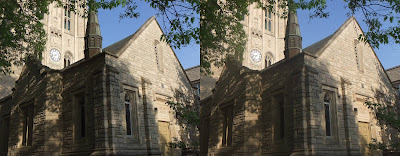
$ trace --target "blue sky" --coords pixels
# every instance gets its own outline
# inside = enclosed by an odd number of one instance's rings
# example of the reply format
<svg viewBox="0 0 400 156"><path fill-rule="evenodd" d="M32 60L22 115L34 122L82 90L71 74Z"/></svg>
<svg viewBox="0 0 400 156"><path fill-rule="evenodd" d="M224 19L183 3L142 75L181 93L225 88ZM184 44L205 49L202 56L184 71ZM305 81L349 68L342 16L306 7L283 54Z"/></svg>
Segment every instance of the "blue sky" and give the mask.
<svg viewBox="0 0 400 156"><path fill-rule="evenodd" d="M309 11L302 10L298 10L298 15L301 32L303 39L303 46L304 48L332 34L349 18L346 14L349 10L345 8L345 2L336 0L333 1L327 0L328 6L327 10L330 14L329 18L315 19L308 19ZM122 8L118 8L111 10L99 10L99 18L103 39L103 46L106 47L132 34L149 18L157 13L154 9L150 8L148 3L142 1L138 1L138 6L137 11L140 12L140 17L136 19L119 19L119 14L124 11ZM374 49L377 55L385 69L400 65L400 45L392 44L387 45L381 45L379 49ZM181 49L175 49L175 52L184 68L188 68L194 66L199 65L200 53L200 45L193 44L186 47L181 47ZM363 21L363 16L359 14L354 15L364 31L368 29L367 28ZM161 17L159 17L157 19L162 26Z"/></svg>
<svg viewBox="0 0 400 156"><path fill-rule="evenodd" d="M349 18L346 14L350 11L345 8L345 3L341 0L327 0L327 10L330 15L328 18L321 18L309 19L309 11L303 10L298 10L298 17L300 28L301 33L303 40L303 48L304 48L332 34ZM400 65L400 45L392 44L384 45L380 45L379 49L374 49L384 68L387 69L395 66ZM362 14L358 13L354 15L365 33L368 30L366 25L362 20L364 19Z"/></svg>
<svg viewBox="0 0 400 156"><path fill-rule="evenodd" d="M141 1L136 2L138 5L137 10L140 14L139 18L128 18L120 19L119 17L120 13L123 13L124 9L120 8L116 8L111 10L99 10L98 16L100 24L101 33L103 38L103 48L104 48L132 34L136 32L145 21L149 18L156 15L157 12L152 8L150 7L148 3ZM190 67L195 66L200 64L200 45L193 44L185 47L181 47L181 49L174 49L175 52L182 65L185 69ZM159 24L163 27L162 17L157 17Z"/></svg>

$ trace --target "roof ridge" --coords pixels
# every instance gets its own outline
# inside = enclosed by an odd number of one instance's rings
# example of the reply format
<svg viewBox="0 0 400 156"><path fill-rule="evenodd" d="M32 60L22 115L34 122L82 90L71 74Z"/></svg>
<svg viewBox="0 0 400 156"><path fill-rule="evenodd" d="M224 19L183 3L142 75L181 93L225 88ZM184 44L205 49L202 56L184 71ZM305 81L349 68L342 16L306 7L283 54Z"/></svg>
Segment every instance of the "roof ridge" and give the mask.
<svg viewBox="0 0 400 156"><path fill-rule="evenodd" d="M392 70L400 67L400 65L399 65L392 67L388 69L385 70L387 71Z"/></svg>
<svg viewBox="0 0 400 156"><path fill-rule="evenodd" d="M152 16L143 23L142 26L137 29L133 34L118 41L110 45L105 48L102 49L106 51L107 51L114 54L114 55L118 57L124 49L130 45L131 44L123 44L119 49L115 49L114 51L107 50L113 48L113 46L118 46L116 45L121 44L125 42L130 43L131 40L136 37L143 31L146 29L149 24L150 26L151 21L155 20L155 16Z"/></svg>
<svg viewBox="0 0 400 156"><path fill-rule="evenodd" d="M184 70L189 70L199 67L201 65L195 65L197 66L190 67Z"/></svg>
<svg viewBox="0 0 400 156"><path fill-rule="evenodd" d="M351 20L355 20L355 18L354 16L350 17L335 31L335 32L328 36L320 40L309 46L303 49L308 52L316 56L319 56L331 43L331 41L335 40L338 35L339 37L339 35L344 29L346 27L349 25ZM316 51L312 52L311 51L307 51L307 49L316 48L312 46L318 45L316 44L319 43L323 43L320 41L326 40L324 39L328 39L324 42L327 42L321 45L321 47L316 49Z"/></svg>

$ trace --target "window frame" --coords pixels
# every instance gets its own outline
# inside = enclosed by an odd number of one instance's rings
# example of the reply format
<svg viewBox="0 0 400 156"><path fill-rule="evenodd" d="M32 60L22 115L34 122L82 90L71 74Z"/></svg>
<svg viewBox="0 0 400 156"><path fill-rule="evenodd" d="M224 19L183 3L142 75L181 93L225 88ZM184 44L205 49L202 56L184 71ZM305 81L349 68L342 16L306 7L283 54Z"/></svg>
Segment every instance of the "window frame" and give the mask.
<svg viewBox="0 0 400 156"><path fill-rule="evenodd" d="M121 98L123 104L124 114L125 116L123 120L123 124L125 132L124 135L126 138L136 140L140 140L140 127L139 123L140 121L139 114L138 109L139 111L139 96L138 87L134 87L126 84L123 84L123 90L124 90L122 95ZM128 93L130 98L131 96L130 103L130 127L131 133L132 134L128 135L127 128L126 114L125 97Z"/></svg>
<svg viewBox="0 0 400 156"><path fill-rule="evenodd" d="M325 123L324 121L325 127L324 125L325 129L325 136L331 137L332 135L332 128L333 130L332 125L332 99L333 101L332 94L329 92L323 92L325 93L323 98L324 98L323 104L324 106L324 113L325 119L324 117ZM325 101L325 97L327 96L327 93L332 95L328 95L330 99L327 99L330 101ZM329 119L329 124L327 124L327 118ZM329 114L327 117L326 113L327 111ZM325 106L328 106L328 110L326 110L327 107ZM329 131L327 129L329 126ZM329 134L327 133L329 132Z"/></svg>
<svg viewBox="0 0 400 156"><path fill-rule="evenodd" d="M275 133L272 133L273 140L276 144L277 143L285 142L286 135L286 129L285 125L286 125L285 119L288 118L285 116L287 116L285 112L286 111L285 98L285 93L283 92L277 92L272 95L272 107L275 113L274 113L271 115L275 118L279 118L279 120L272 121L271 124L271 128L273 127L275 128L271 130Z"/></svg>
<svg viewBox="0 0 400 156"><path fill-rule="evenodd" d="M233 143L234 121L234 115L235 111L234 110L235 106L234 101L230 101L220 106L220 110L222 117L222 131L221 147L232 147ZM231 114L230 115L230 116L227 115ZM227 112L228 111L230 112Z"/></svg>
<svg viewBox="0 0 400 156"><path fill-rule="evenodd" d="M326 123L325 118L324 116L324 118L321 123L322 124L321 127L323 127L323 131L325 131L324 136L328 139L336 139L337 141L339 134L339 128L338 109L339 102L338 95L338 88L323 84L322 85L322 91L320 94L321 102L323 109L323 113L325 117L325 104L324 99L326 93L329 93L330 95L331 100L329 105L330 111L329 117L330 119L330 131L331 135L329 136L325 135L327 134L325 125Z"/></svg>
<svg viewBox="0 0 400 156"><path fill-rule="evenodd" d="M357 68L359 72L364 72L364 63L363 50L362 45L359 41L358 39L354 39L354 50L356 62Z"/></svg>
<svg viewBox="0 0 400 156"><path fill-rule="evenodd" d="M64 7L64 29L70 31L71 29L70 30L71 20L71 11L67 8L69 7Z"/></svg>
<svg viewBox="0 0 400 156"><path fill-rule="evenodd" d="M33 144L34 123L33 121L35 116L34 113L34 103L27 103L20 106L20 107L22 115L22 135L21 146L24 147L32 146Z"/></svg>
<svg viewBox="0 0 400 156"><path fill-rule="evenodd" d="M84 88L71 92L72 98L72 120L73 118L72 124L73 130L72 128L72 133L73 143L76 144L83 143L87 142L88 136L88 110L88 101L86 93ZM81 107L78 101L78 98L83 98L84 106L84 110L85 114L84 115L84 120L80 119L82 118L82 112ZM84 136L82 136L82 121L84 121Z"/></svg>
<svg viewBox="0 0 400 156"><path fill-rule="evenodd" d="M163 51L161 47L160 49L161 45L161 42L157 40L154 40L154 49L156 64L159 72L163 73L164 72L163 57Z"/></svg>
<svg viewBox="0 0 400 156"><path fill-rule="evenodd" d="M267 9L269 8L265 8L264 11L264 30L265 30L270 33L273 33L273 18L272 14L273 14L272 12Z"/></svg>

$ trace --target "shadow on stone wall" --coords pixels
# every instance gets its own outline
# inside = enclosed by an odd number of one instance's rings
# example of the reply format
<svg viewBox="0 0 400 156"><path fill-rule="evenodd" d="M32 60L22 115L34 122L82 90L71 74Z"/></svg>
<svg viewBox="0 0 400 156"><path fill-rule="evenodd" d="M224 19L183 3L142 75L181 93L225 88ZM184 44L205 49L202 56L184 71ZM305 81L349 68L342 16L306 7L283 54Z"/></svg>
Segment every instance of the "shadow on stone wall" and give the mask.
<svg viewBox="0 0 400 156"><path fill-rule="evenodd" d="M308 56L305 60L305 64L293 62L296 58L292 58L290 65L301 65L299 66L287 66L287 68L297 68L296 70L282 69L289 62L285 61L279 62L268 68L260 72L252 71L248 71L242 67L233 67L228 64L226 69L231 71L223 73L218 81L212 100L202 104L202 112L201 121L206 118L210 117L208 136L208 154L212 153L216 155L232 155L244 153L273 154L290 154L297 150L312 151L328 154L333 151L337 150L344 154L356 154L360 152L359 141L365 141L353 136L359 136L356 115L353 110L354 106L354 92L360 88L358 82L351 82L347 77L350 74L341 75L336 73L339 71L330 71L331 65L327 62L322 62ZM273 95L281 91L285 97L284 107L285 113L284 120L285 128L285 137L281 139L273 139L274 131L273 102ZM232 147L227 147L221 146L222 138L222 105L232 102L235 102ZM337 118L332 120L332 126L338 125L338 127L333 127L333 139L326 137L325 122L325 113L323 99L323 93L325 89L335 92L335 109L334 114ZM383 72L379 72L379 78L384 81L387 77ZM379 83L380 89L385 89L383 84ZM207 152L201 151L202 155L207 155ZM383 134L383 138L389 137L387 134ZM328 148L333 150L326 150ZM293 72L285 73L289 71Z"/></svg>

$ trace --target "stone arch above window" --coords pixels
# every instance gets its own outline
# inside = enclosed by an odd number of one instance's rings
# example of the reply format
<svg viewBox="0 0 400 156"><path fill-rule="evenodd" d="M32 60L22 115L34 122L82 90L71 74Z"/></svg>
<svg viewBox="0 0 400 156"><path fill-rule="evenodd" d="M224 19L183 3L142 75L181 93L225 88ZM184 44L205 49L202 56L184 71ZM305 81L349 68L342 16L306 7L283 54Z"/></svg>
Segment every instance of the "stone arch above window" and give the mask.
<svg viewBox="0 0 400 156"><path fill-rule="evenodd" d="M72 64L73 58L73 56L71 52L66 52L64 56L64 67L66 67Z"/></svg>
<svg viewBox="0 0 400 156"><path fill-rule="evenodd" d="M271 52L267 52L265 56L265 68L266 68L270 66L274 63L275 63L275 59L274 56Z"/></svg>
<svg viewBox="0 0 400 156"><path fill-rule="evenodd" d="M322 126L325 131L325 136L333 139L337 139L338 135L338 131L337 106L337 94L334 88L323 86L322 99L323 97L322 102L323 109L322 114L323 112L324 120L322 120Z"/></svg>

